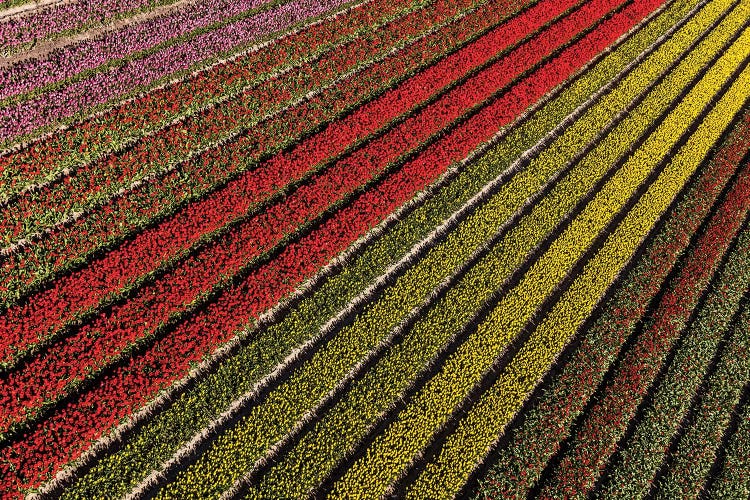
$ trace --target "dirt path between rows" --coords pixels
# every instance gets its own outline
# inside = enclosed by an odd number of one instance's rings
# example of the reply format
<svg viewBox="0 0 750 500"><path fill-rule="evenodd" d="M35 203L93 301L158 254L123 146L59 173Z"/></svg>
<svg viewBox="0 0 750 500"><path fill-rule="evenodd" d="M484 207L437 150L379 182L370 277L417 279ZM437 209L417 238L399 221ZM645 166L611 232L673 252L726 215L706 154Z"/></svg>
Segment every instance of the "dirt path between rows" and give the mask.
<svg viewBox="0 0 750 500"><path fill-rule="evenodd" d="M34 11L51 5L75 3L80 0L34 0L34 1L9 8L4 10L0 10L0 21L19 15ZM2 5L0 3L0 9L2 9Z"/></svg>
<svg viewBox="0 0 750 500"><path fill-rule="evenodd" d="M96 38L107 33L120 30L130 25L140 23L173 12L186 5L197 3L204 0L177 0L171 4L159 6L150 11L139 13L133 16L121 19L109 24L76 34L72 36L39 43L31 49L0 59L0 68L8 67L31 58L44 58L54 50L83 41ZM72 3L77 0L41 0L48 2L48 5L60 3Z"/></svg>

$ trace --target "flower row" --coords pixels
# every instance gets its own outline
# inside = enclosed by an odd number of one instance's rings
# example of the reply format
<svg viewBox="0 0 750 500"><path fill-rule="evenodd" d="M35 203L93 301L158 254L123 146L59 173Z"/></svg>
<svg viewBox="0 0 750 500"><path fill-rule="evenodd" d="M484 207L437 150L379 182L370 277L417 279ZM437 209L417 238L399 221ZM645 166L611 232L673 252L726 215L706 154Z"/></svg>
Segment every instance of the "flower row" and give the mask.
<svg viewBox="0 0 750 500"><path fill-rule="evenodd" d="M185 232L183 225L216 224L212 219L200 214L217 203L231 207L226 198L262 201L275 191L306 172L306 166L343 152L352 139L362 139L461 75L462 71L482 62L487 44L484 38L422 73L417 72L429 52L427 62L454 48L462 40L457 34L477 26L458 22L428 37L389 58L327 89L295 108L291 108L241 137L232 148L212 150L156 182L148 183L124 198L117 198L113 203L83 217L11 259L3 269L8 274L3 285L18 292L39 280L28 267L53 268L75 258L79 260L107 243L134 233L153 218L166 219L158 226L138 235L135 240L151 241L152 250L168 256L170 249L179 249L208 230ZM294 137L311 131L328 121L348 112L360 101L400 81L405 75L415 75L399 87L381 95L364 110L359 110L298 146L290 153L276 158L256 169L257 160L293 141ZM201 199L202 194L237 174L242 175L205 199L185 209L177 210L188 201ZM103 265L110 261L116 267L123 250L108 253ZM58 281L56 289L70 288L69 284L78 274ZM225 213L225 218L238 211L236 206ZM369 115L367 110L381 109L380 114ZM111 286L119 287L118 280L110 280ZM186 182L193 186L189 192L185 190ZM168 241L172 247L162 247Z"/></svg>
<svg viewBox="0 0 750 500"><path fill-rule="evenodd" d="M409 464L415 454L428 443L432 436L451 416L454 408L464 397L507 344L533 314L593 238L599 233L611 216L628 197L629 193L640 185L644 176L650 169L646 167L631 173L629 187L614 179L605 187L552 245L550 249L534 264L518 285L507 294L474 334L447 360L439 374L427 384L395 422L391 423L383 434L378 436L363 458L346 473L337 487L348 492L358 484L357 478L368 477L367 488L373 488L374 477L379 487L386 487L401 474L401 469ZM390 463L383 463L380 459L384 448L389 448ZM423 492L428 496L445 494L445 492Z"/></svg>
<svg viewBox="0 0 750 500"><path fill-rule="evenodd" d="M472 215L449 233L445 240L430 248L421 259L381 293L358 314L352 323L342 327L340 322L326 332L326 343L260 402L250 408L239 422L220 435L207 451L193 464L179 473L176 479L159 492L159 496L168 498L192 494L207 496L223 492L262 457L269 447L289 433L297 422L327 394L338 389L342 378L356 368L361 359L381 346L391 330L467 257L485 241L487 232L479 229L491 230L505 219L502 213L493 214L491 205L481 207L481 214ZM313 435L307 432L305 443L308 455L295 463L287 472L294 471L297 497L316 484L316 476L325 474L346 449L391 402L387 394L394 399L430 359L446 337L442 331L431 333L426 337L409 334L404 341L389 349L385 356L346 392L343 402L337 405L321 424L326 427L322 434L314 432L325 441L309 443ZM269 496L296 496L290 491L276 491ZM488 213L495 219L488 222ZM330 447L340 450L337 455ZM293 486L288 481L283 486ZM335 436L335 445L330 439Z"/></svg>
<svg viewBox="0 0 750 500"><path fill-rule="evenodd" d="M199 163L201 176L188 175L195 172L181 170L168 177L167 182L149 184L141 190L146 197L145 203L123 198L118 203L125 211L107 207L92 214L116 224L134 225L132 219L118 220L123 214L151 218L164 210L165 201L178 202L197 191L198 196L222 180L221 168L246 170L239 177L195 203L187 205L156 226L141 232L123 246L115 249L82 270L57 280L50 289L34 296L32 304L10 309L1 320L19 333L7 339L6 347L23 348L25 339L35 339L40 330L52 328L73 311L80 310L128 284L172 255L183 252L208 232L221 227L306 172L345 151L352 142L359 142L457 79L475 62L469 57L475 46L470 45L456 57L447 58L439 67L433 66L419 73L338 121L334 122L321 132L306 139L289 152L273 157L258 168L253 168L266 150L279 148L275 141L284 140L283 131L290 137L303 133L353 107L380 86L389 84L418 64L425 53L421 50L397 54L363 74L358 74L303 104L300 109L292 109L270 122L267 131L261 128L241 141L240 146L250 146L254 139L264 138L266 143L255 144L255 154L242 147L227 152L216 150L206 154L206 161ZM86 217L66 230L65 234L85 236L92 241L103 228L98 221L91 225L94 232L86 231L87 221ZM24 327L21 319L30 315L36 316L35 324ZM453 30L443 34L450 40ZM92 297L91 283L98 293ZM84 250L75 245L70 251ZM188 181L192 189L184 190ZM129 269L122 265L131 261ZM297 130L290 130L290 125L296 126Z"/></svg>
<svg viewBox="0 0 750 500"><path fill-rule="evenodd" d="M28 431L24 440L3 450L3 472L8 477L16 477L13 471L24 470L28 479L17 478L18 486L33 484L63 461L70 459L71 450L75 455L88 439L98 436L101 432L150 398L157 390L185 373L190 363L199 359L203 354L229 339L235 331L292 290L297 283L314 272L323 264L393 210L413 196L414 192L432 182L450 162L452 157L438 166L430 156L429 161L411 163L381 184L379 188L366 191L352 203L309 235L286 247L281 254L267 265L255 270L238 284L229 288L203 311L193 316L188 324L181 324L167 336L159 338L157 343L143 355L135 356L99 381L92 389L64 406L47 420ZM246 311L246 315L238 316L236 310Z"/></svg>
<svg viewBox="0 0 750 500"><path fill-rule="evenodd" d="M483 86L486 77L499 88L509 76L499 63L495 72L483 73L445 96L451 107L439 101L431 105L421 114L411 118L298 190L280 204L234 228L233 232L185 260L155 283L140 290L123 305L110 308L93 321L50 349L44 356L25 363L22 371L11 373L2 383L10 389L4 401L6 425L21 416L28 416L34 407L43 401L52 398L89 371L96 370L98 366L179 312L225 281L258 255L274 246L290 231L340 196L344 195L365 179L423 141L485 97ZM370 116L382 117L383 113L375 113L367 106L359 110ZM433 110L439 110L438 115L431 123L423 119ZM326 144L340 144L341 140L327 140ZM236 200L228 199L229 206L235 206ZM376 150L381 157L374 161ZM58 300L57 306L66 306Z"/></svg>
<svg viewBox="0 0 750 500"><path fill-rule="evenodd" d="M537 177L518 176L489 202L473 213L448 235L447 239L430 248L424 257L359 313L353 323L347 326L314 355L312 360L277 387L262 404L253 408L248 416L224 434L194 466L181 472L176 482L168 485L161 494L171 496L199 492L202 496L223 491L259 458L269 446L286 434L304 413L329 391L334 390L338 382L360 359L377 346L410 310L424 300L432 290L492 234L515 209L546 180L548 173ZM329 428L319 436L338 436L335 448L341 450L357 438L351 427L356 420L362 433L381 411L390 404L390 400L373 400L371 409L363 406L369 399L365 396L374 390L382 393L384 385L396 397L400 391L423 366L430 361L434 353L451 334L451 329L446 325L441 329L411 334L397 347L413 354L407 365L394 368L390 363L406 363L403 353L390 350L385 358L347 393L346 401L360 404L345 404L345 415L341 415L337 405L334 416L327 416L322 425L347 424L349 433L333 432ZM320 443L311 443L309 449L318 449L318 460L307 456L290 466L295 472L295 482L276 483L272 481L266 486L302 488L296 494L301 494L315 483L327 470L321 460L328 460L328 468L341 456L334 453L321 453ZM279 496L296 496L290 491L264 491L262 495ZM475 290L468 295L477 302L482 294ZM385 373L391 373L386 384L381 377ZM448 300L447 305L467 304ZM466 314L471 313L471 308L460 308ZM300 477L303 470L313 475ZM382 369L383 362L391 368Z"/></svg>
<svg viewBox="0 0 750 500"><path fill-rule="evenodd" d="M244 0L237 2L222 0L215 2L201 1L147 21L129 25L102 36L59 48L42 58L34 58L19 62L0 71L1 99L6 102L13 96L21 96L54 84L61 85L69 79L103 70L109 61L123 59L141 59L140 53L163 49L172 50L180 42L196 39L196 35L208 32L228 19L256 12L268 3L261 0Z"/></svg>
<svg viewBox="0 0 750 500"><path fill-rule="evenodd" d="M750 384L746 384L743 391L744 403L737 408L737 426L734 428L723 454L717 463L718 467L717 477L708 490L709 494L716 498L742 498L750 495L750 465L747 459L750 454L750 404L748 404L748 396L750 392Z"/></svg>
<svg viewBox="0 0 750 500"><path fill-rule="evenodd" d="M745 232L740 237L737 245L717 281L713 283L695 318L682 335L669 365L662 368L663 375L652 384L648 405L640 409L630 427L630 431L625 439L620 440L616 459L612 459L599 482L599 490L605 495L614 491L625 493L644 494L648 492L658 468L663 460L671 439L688 409L736 311L740 306L739 302L750 282L750 243L750 232ZM750 172L744 169L737 182L727 195L719 212L726 219L727 209L740 220L750 207Z"/></svg>
<svg viewBox="0 0 750 500"><path fill-rule="evenodd" d="M356 449L359 440L406 391L420 371L434 364L438 352L492 295L521 263L526 253L553 231L558 222L590 188L601 174L583 166L578 166L546 195L528 216L522 218L510 232L492 245L492 249L437 301L364 377L356 382L337 405L315 425L283 460L275 459L273 468L258 482L253 484L250 494L262 497L291 497L303 495L308 489L316 486L342 458ZM440 244L384 293L384 297L359 314L346 337L357 338L365 332L387 332L407 312L429 294L430 290L466 257L465 252L487 243L486 238L498 229L514 209L520 207L561 164L550 161L523 171L501 187L487 204L478 209ZM235 446L253 432L247 425L224 439ZM498 160L492 151L482 161ZM205 463L218 463L214 456ZM234 458L220 462L234 463Z"/></svg>

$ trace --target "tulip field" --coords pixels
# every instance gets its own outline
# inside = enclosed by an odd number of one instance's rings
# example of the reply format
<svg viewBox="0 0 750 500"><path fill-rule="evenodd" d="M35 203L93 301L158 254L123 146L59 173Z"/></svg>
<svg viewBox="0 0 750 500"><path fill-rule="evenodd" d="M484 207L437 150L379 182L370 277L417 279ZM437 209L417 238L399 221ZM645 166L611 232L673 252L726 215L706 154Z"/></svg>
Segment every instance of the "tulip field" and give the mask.
<svg viewBox="0 0 750 500"><path fill-rule="evenodd" d="M0 499L459 498L750 498L750 0L0 0Z"/></svg>

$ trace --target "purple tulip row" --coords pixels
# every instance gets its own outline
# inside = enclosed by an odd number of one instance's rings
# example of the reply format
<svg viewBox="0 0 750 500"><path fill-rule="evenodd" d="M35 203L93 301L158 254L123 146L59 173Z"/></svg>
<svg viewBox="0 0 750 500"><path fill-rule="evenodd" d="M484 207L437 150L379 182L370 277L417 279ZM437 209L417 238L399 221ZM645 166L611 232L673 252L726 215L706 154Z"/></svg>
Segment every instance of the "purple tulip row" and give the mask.
<svg viewBox="0 0 750 500"><path fill-rule="evenodd" d="M0 47L7 49L36 40L42 40L56 34L67 30L78 29L93 23L101 23L117 15L159 3L171 3L176 0L110 0L101 0L96 2L84 1L78 1L71 3L57 4L16 17L10 18L0 23Z"/></svg>
<svg viewBox="0 0 750 500"><path fill-rule="evenodd" d="M197 29L205 28L213 23L261 6L270 0L196 0L170 13L141 22L128 25L122 29L107 33L99 37L56 49L43 57L24 60L0 71L0 99L24 93L43 86L75 75L85 70L95 68L109 61L126 57Z"/></svg>
<svg viewBox="0 0 750 500"><path fill-rule="evenodd" d="M292 0L273 9L225 26L219 29L202 34L186 43L170 46L149 56L86 78L69 86L60 88L23 103L12 105L0 110L0 141L19 136L72 115L83 109L103 103L131 91L134 87L143 85L189 67L213 55L282 30L307 18L320 15L342 4L348 0L324 0L313 2L306 0Z"/></svg>

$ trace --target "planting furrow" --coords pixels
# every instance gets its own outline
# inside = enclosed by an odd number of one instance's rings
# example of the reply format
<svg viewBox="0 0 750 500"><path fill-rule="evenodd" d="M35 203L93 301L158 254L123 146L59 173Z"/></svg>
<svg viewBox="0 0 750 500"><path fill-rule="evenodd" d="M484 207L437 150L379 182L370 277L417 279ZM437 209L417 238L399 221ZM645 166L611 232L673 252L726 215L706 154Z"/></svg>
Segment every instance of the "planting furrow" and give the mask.
<svg viewBox="0 0 750 500"><path fill-rule="evenodd" d="M107 104L111 105L122 99L199 68L276 36L305 22L310 22L335 10L351 5L344 0L327 0L311 3L300 0L272 0L264 5L258 0L249 0L261 4L238 16L234 22L220 22L218 27L201 29L189 36L183 35L140 53L141 57L129 56L124 59L110 60L95 70L84 71L66 85L55 84L55 89L41 88L27 95L27 101L6 104L0 110L0 142L7 146L23 140L36 129L45 130L53 126L55 121L90 112ZM29 78L12 75L24 82ZM52 67L65 66L59 62Z"/></svg>
<svg viewBox="0 0 750 500"><path fill-rule="evenodd" d="M702 290L709 281L716 266L705 265L721 256L727 243L735 234L741 221L733 214L725 226L711 226L711 231L703 239L677 277L669 285L670 292L661 297L660 307L633 347L624 357L616 370L617 374L603 396L586 415L577 427L576 437L568 442L571 446L541 486L540 493L544 497L577 492L585 492L590 489L637 406L648 387L647 381L652 380L672 344L683 331ZM729 58L721 57L709 74L733 58L743 57L750 33L745 32L727 53L734 52ZM706 77L707 84L720 85L724 80L717 80L715 74ZM589 467L579 467L584 456ZM618 410L613 413L611 405L616 405ZM706 147L713 144L705 142Z"/></svg>
<svg viewBox="0 0 750 500"><path fill-rule="evenodd" d="M403 399L402 387L410 383L416 370L428 370L434 354L429 348L438 349L473 311L489 300L480 290L498 288L523 255L512 255L515 248L533 247L537 239L544 235L548 227L567 211L575 200L576 190L586 190L599 174L589 167L558 182L552 194L546 194L540 206L511 231L510 240L498 244L503 233L482 245L484 253L490 245L499 247L492 250L492 258L480 266L481 270L473 269L461 284L447 293L445 304L429 313L428 318L420 318L417 334L412 332L393 349L406 349L410 356L403 358L403 352L389 353L383 368L378 364L377 375L368 372L365 383L358 381L345 397L344 409L337 408L303 438L303 445L297 445L289 452L291 456L280 460L275 454L260 461L272 460L274 466L269 476L264 476L259 484L253 484L264 465L256 465L245 480L253 495L264 497L297 497L320 481L330 469L358 440L358 435L380 419L382 413L398 399ZM354 326L347 328L346 339L361 338L365 330L368 334L389 329L397 310L405 311L414 303L413 294L420 298L428 291L431 281L424 278L442 267L429 258L403 277L387 292L386 296L355 320ZM496 224L504 218L508 207L501 207L518 192L518 197L525 198L524 190L512 184L504 187L494 203L479 210L475 217L479 222L470 222L469 227L478 234L491 234L492 226L484 227L494 218L498 218ZM441 296L451 281L442 281L437 289L429 294L428 304ZM226 438L236 448L241 436L254 434L245 423L243 431ZM458 250L453 250L450 257L435 257L437 261L446 263L448 271ZM391 335L403 336L403 322ZM409 322L409 316L422 314L412 309L404 321ZM455 236L462 241L473 241L469 236ZM227 462L213 457L205 463ZM301 430L304 416L293 432ZM384 397L385 388L392 392L392 396ZM548 187L557 180L558 173L548 183ZM338 436L333 443L326 436ZM467 268L470 262L463 262L461 269ZM327 396L322 404L337 396ZM573 199L560 199L563 193ZM418 348L429 349L420 354ZM398 365L407 361L414 364ZM538 194L529 199L530 204Z"/></svg>
<svg viewBox="0 0 750 500"><path fill-rule="evenodd" d="M14 393L5 399L6 423L12 424L15 416L29 416L30 409L57 393L62 392L67 385L94 369L105 360L149 332L128 326L143 324L158 326L214 288L219 289L241 268L249 264L258 256L278 244L286 234L321 211L338 198L359 187L362 180L377 174L388 165L460 116L464 108L470 108L506 83L496 74L508 68L499 63L494 73L480 73L465 85L454 90L425 110L436 109L448 115L437 120L430 118L426 120L417 115L343 160L320 176L288 196L283 202L248 220L198 254L190 256L159 281L138 291L127 303L115 306L47 351L45 357L37 357L23 363L20 370L11 371L0 383L4 387L14 387ZM461 147L467 136L460 130L447 141L449 147ZM93 361L88 365L83 361L87 355ZM411 137L406 138L406 130L412 130ZM235 200L228 199L229 205L237 204ZM253 244L257 249L246 248ZM17 402L7 404L9 399ZM414 134L421 129L421 135Z"/></svg>
<svg viewBox="0 0 750 500"><path fill-rule="evenodd" d="M690 412L680 423L679 432L674 438L665 461L662 465L649 493L652 497L663 498L697 498L714 460L724 432L728 428L731 418L731 411L736 407L740 400L742 388L750 379L750 354L747 349L750 344L750 311L747 304L747 294L744 305L736 321L729 327L733 329L730 341L715 370L703 384L702 389Z"/></svg>
<svg viewBox="0 0 750 500"><path fill-rule="evenodd" d="M683 137L684 142L675 155L665 155L660 130L672 135L676 124L686 122L687 116L680 114L680 107L694 98L705 98L700 91L701 81L670 117L677 121L669 125L669 117L628 161L640 163L666 162L664 170L612 232L601 233L607 239L583 268L537 326L530 322L527 326L533 330L518 351L500 373L491 370L485 371L483 384L475 386L483 392L476 403L468 403L464 410L469 413L455 425L455 431L445 438L414 482L408 486L407 496L424 498L454 494L461 488L477 462L481 460L563 347L589 315L655 224L675 198L703 160L707 150L696 146L713 144L747 100L750 77L746 59L737 70L745 68L740 75L715 75L716 79L707 84L712 86L721 85L726 91L717 102L695 131ZM502 326L492 321L486 334L502 335ZM738 76L732 85L722 84L727 76ZM505 314L514 317L514 309L506 309ZM696 112L683 108L684 113ZM720 60L715 67L722 66Z"/></svg>
<svg viewBox="0 0 750 500"><path fill-rule="evenodd" d="M76 0L0 0L0 20L4 20L53 5L61 3L74 1Z"/></svg>
<svg viewBox="0 0 750 500"><path fill-rule="evenodd" d="M744 240L750 240L750 233L741 234L739 243L740 255L735 252L730 257L718 281L714 283L695 318L674 347L635 414L622 438L618 439L617 450L610 458L594 490L596 496L623 497L643 496L649 491L655 474L669 447L670 440L696 394L704 376L718 360L722 353L721 345L726 342L725 334L735 313L740 310L740 300L750 283L750 264L747 253L741 254L750 244L746 245ZM724 201L724 206L739 218L750 209L750 169L744 169Z"/></svg>
<svg viewBox="0 0 750 500"><path fill-rule="evenodd" d="M538 396L522 414L522 421L514 425L488 464L479 485L477 497L525 496L530 488L534 486L544 466L568 434L570 425L581 411L637 323L647 312L648 305L678 258L696 237L692 236L709 214L710 207L723 197L723 190L750 145L745 139L750 129L750 113L746 112L727 139L717 156L701 174L653 239L606 304L585 335L566 349L570 352L560 370L554 370Z"/></svg>
<svg viewBox="0 0 750 500"><path fill-rule="evenodd" d="M204 158L217 143L227 148L226 141L250 129L270 114L278 114L292 103L318 88L326 86L347 72L365 67L368 62L376 61L396 48L403 48L418 38L450 21L452 16L472 7L472 1L456 2L456 12L446 11L447 19L435 14L435 4L428 5L403 2L404 13L398 12L398 17L376 31L365 33L328 56L303 65L297 70L266 81L218 107L212 107L153 135L122 153L108 157L104 160L74 169L59 181L25 194L8 206L0 208L0 238L9 241L39 239L46 229L60 225L73 214L86 214L110 202L115 197L125 196L135 183L161 176L189 157L201 153ZM201 162L199 156L192 161Z"/></svg>
<svg viewBox="0 0 750 500"><path fill-rule="evenodd" d="M146 337L148 349L143 356L129 357L133 352L122 353L112 369L115 373L97 381L94 390L67 400L56 409L55 416L45 421L44 426L59 420L70 422L71 414L88 407L89 397L101 402L116 394L130 394L124 385L136 384L140 391L108 407L108 415L103 426L96 425L102 422L88 422L89 429L81 431L94 437L125 412L147 400L154 389L162 386L186 369L186 365L217 345L227 340L232 332L248 321L231 313L239 296L247 306L248 316L255 316L293 289L293 284L312 273L327 260L347 246L353 235L355 239L388 212L360 212L362 205L369 206L374 202L379 210L392 210L408 199L413 193L433 181L448 165L453 158L459 159L474 147L468 139L479 142L492 136L499 123L507 122L592 56L586 52L568 53L577 48L574 44L539 72L546 77L530 88L518 86L464 123L425 151L418 161L411 162L381 184L379 190L367 190L350 205L325 221L321 230L301 238L297 243L288 245L269 265L256 269L246 268L250 274L243 279L237 278L243 290L252 290L252 295L232 287L219 294L213 293L217 298L193 317L190 325L183 325L186 338L174 333L162 339L168 325L157 328L158 335ZM641 9L645 12L631 20L631 24L651 10L649 5L634 5L631 10ZM600 37L597 31L590 38L606 47L611 39ZM300 260L300 247L310 252L310 245L317 253ZM149 371L148 376L131 374L134 365ZM67 455L68 446L54 447L53 455ZM34 446L40 441L32 438L13 446ZM109 386L115 382L120 389L111 393ZM145 366L159 359L159 368ZM35 465L32 469L43 470L50 465ZM594 54L602 49L594 44L591 48ZM222 326L212 331L206 323ZM618 29L630 27L618 22ZM196 328L202 332L198 335L190 332ZM515 93L519 88L524 91L520 96ZM164 366L165 354L170 361ZM10 462L18 462L20 454ZM34 424L34 429L40 429L40 424ZM210 293L206 300L214 300ZM283 277L291 272L289 279ZM183 356L184 361L176 362Z"/></svg>
<svg viewBox="0 0 750 500"><path fill-rule="evenodd" d="M701 491L703 497L714 498L744 498L750 495L750 464L747 459L750 454L750 382L744 386L740 402L733 412L730 424L722 438L722 445L712 467L709 477Z"/></svg>
<svg viewBox="0 0 750 500"><path fill-rule="evenodd" d="M54 318L56 314L68 314L59 306L66 303L68 308L91 300L91 289L97 275L107 280L97 286L99 297L120 289L129 275L132 280L166 259L170 254L195 242L212 227L216 230L247 210L249 203L256 202L256 209L250 215L262 212L257 203L283 187L285 178L304 177L306 170L325 172L325 160L342 154L353 139L359 143L403 113L425 101L429 104L430 94L442 95L441 88L460 77L465 65L471 66L472 49L477 48L479 57L487 52L482 45L468 45L466 50L406 80L404 84L384 94L300 143L292 150L268 160L259 168L253 169L218 189L155 226L139 233L134 239L80 271L57 280L50 289L34 296L34 302L42 306L33 309L28 305L12 308L2 317L6 325L12 324L13 313L18 317L17 327L24 328L21 319L36 310L40 312L35 325L26 324L27 332L6 341L5 348L20 347L19 339L36 337L44 327L43 317ZM402 70L404 59L395 56L389 59L390 64L372 68L376 78L383 72L392 78ZM353 90L365 90L372 81L352 79L350 88L334 88L326 95L331 103L343 90L347 96ZM235 166L241 163L248 150L240 149L227 159L220 150L213 152L207 157ZM278 132L285 124L284 118L293 119L296 112L290 111L288 115L282 115L276 128L268 132ZM122 269L123 262L132 261L127 255L138 255L132 269ZM202 176L196 181L209 186L216 180ZM159 210L162 198L148 200ZM313 100L308 106L313 109L324 102ZM152 255L151 262L143 262L144 255ZM142 205L137 207L139 217L145 212ZM183 175L175 175L175 182L184 180ZM154 190L164 191L164 186L155 186ZM337 104L352 106L346 102L333 101ZM283 201L283 197L276 195L274 201ZM308 127L309 123L301 123L299 127Z"/></svg>
<svg viewBox="0 0 750 500"><path fill-rule="evenodd" d="M300 307L280 324L259 331L249 344L233 342L231 351L224 349L217 361L237 351L220 366L209 362L209 372L194 389L189 379L185 390L189 391L172 404L170 399L158 404L165 410L151 421L137 424L134 436L118 434L103 441L99 451L128 440L111 455L102 458L76 485L83 496L94 494L102 484L115 484L115 488L122 488L118 481L123 474L134 477L151 468L159 456L167 457L175 447L208 422L208 415L218 415L232 400L251 388L255 381L282 359L287 351L310 336L336 308L345 305L347 298L377 276L374 272L389 262L394 252L406 251L415 238L429 229L432 220L436 223L449 214L464 198L493 176L492 162L483 161L471 166L469 171L445 177L437 186L446 185L436 198L429 198L405 219L401 216L391 222L399 222L390 232L382 235L375 246L366 250L354 263L321 285L322 289L295 308ZM670 15L675 17L688 10L688 5L678 3L633 36L622 40L623 46L613 53L597 57L598 69L574 80L571 87L564 88L555 103L509 132L513 138L510 149L503 148L492 155L494 160L509 163L516 147L525 148L545 127L553 125L579 102L581 96L605 82L630 60L619 52L627 53L635 47L645 47L671 24ZM123 432L130 432L134 427L126 425ZM91 463L87 460L81 467L89 467ZM52 488L58 488L61 483L57 481ZM445 184L456 175L457 179Z"/></svg>
<svg viewBox="0 0 750 500"><path fill-rule="evenodd" d="M417 453L428 443L433 433L438 431L450 417L453 407L474 384L475 377L483 372L485 365L468 361L479 359L494 359L493 353L501 353L515 330L534 315L537 307L557 284L557 276L563 277L577 258L579 252L583 252L599 232L592 229L598 224L605 226L618 207L615 200L628 198L632 189L637 189L649 174L650 167L629 161L622 170L618 171L585 209L539 259L530 268L517 285L501 298L500 303L486 321L479 326L478 333L472 335L446 360L439 373L416 394L404 411L386 425L384 432L376 436L364 454L333 486L334 495L357 490L365 484L357 481L367 475L367 487L372 488L375 481L379 488L387 487L398 479ZM483 325L495 325L497 317L502 311L508 311L508 317L502 318L501 334L482 335ZM664 149L664 137L653 140ZM680 115L679 108L669 116L673 120ZM657 157L667 151L647 151ZM391 451L385 454L381 453L386 447ZM456 403L449 403L457 397ZM454 366L462 366L458 371Z"/></svg>

